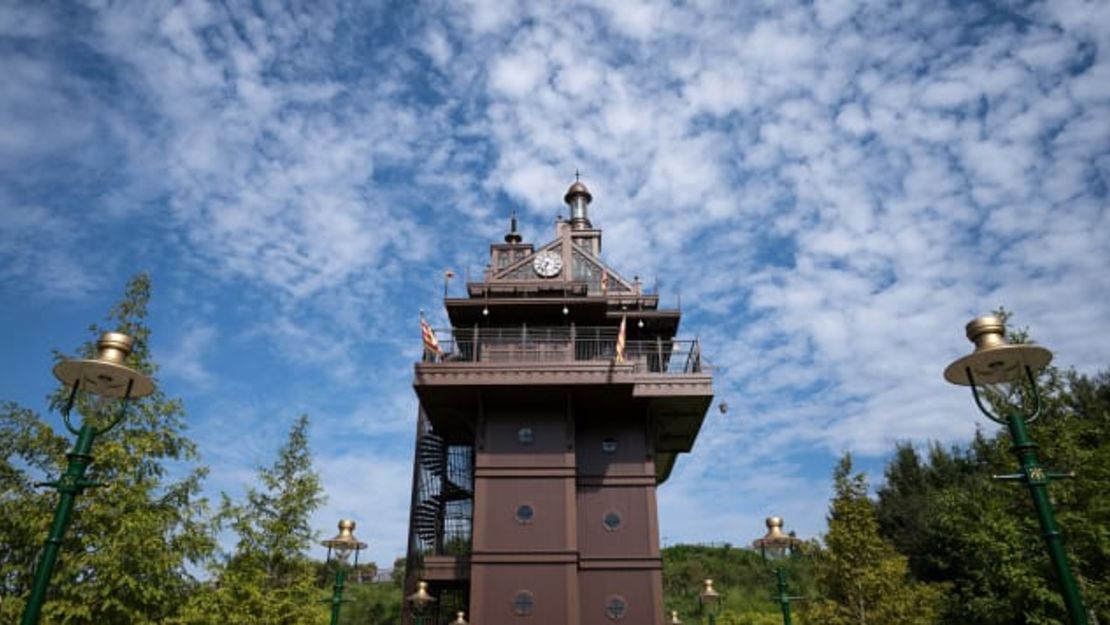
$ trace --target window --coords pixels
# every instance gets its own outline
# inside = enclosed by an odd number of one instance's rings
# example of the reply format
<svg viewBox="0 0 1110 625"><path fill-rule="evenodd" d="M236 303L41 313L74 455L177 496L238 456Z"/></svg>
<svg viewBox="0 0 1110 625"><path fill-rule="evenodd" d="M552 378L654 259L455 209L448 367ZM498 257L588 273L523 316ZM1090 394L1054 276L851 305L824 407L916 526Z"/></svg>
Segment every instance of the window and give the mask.
<svg viewBox="0 0 1110 625"><path fill-rule="evenodd" d="M522 616L531 615L533 611L534 603L533 594L529 591L524 590L518 592L515 597L513 603L513 610L515 614Z"/></svg>
<svg viewBox="0 0 1110 625"><path fill-rule="evenodd" d="M602 440L602 452L610 454L615 453L617 446L617 441L613 438L609 437Z"/></svg>
<svg viewBox="0 0 1110 625"><path fill-rule="evenodd" d="M521 444L531 444L534 439L534 434L532 428L528 427L523 427L518 430L518 439Z"/></svg>
<svg viewBox="0 0 1110 625"><path fill-rule="evenodd" d="M615 531L619 529L623 522L621 515L613 510L605 514L602 519L604 527L609 531Z"/></svg>
<svg viewBox="0 0 1110 625"><path fill-rule="evenodd" d="M525 504L520 504L516 510L515 517L518 522L522 524L527 524L531 523L534 517L534 510L531 505Z"/></svg>
<svg viewBox="0 0 1110 625"><path fill-rule="evenodd" d="M605 609L606 617L612 620L619 620L623 618L626 612L626 603L624 598L618 595L612 595L606 600Z"/></svg>

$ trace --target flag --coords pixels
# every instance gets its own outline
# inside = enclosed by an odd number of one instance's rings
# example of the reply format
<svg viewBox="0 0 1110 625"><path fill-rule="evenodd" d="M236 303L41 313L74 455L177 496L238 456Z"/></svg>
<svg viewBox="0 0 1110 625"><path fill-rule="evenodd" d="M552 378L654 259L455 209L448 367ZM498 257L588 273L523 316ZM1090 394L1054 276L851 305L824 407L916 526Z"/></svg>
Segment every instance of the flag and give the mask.
<svg viewBox="0 0 1110 625"><path fill-rule="evenodd" d="M626 331L626 319L623 315L619 328L619 331L616 343L616 351L615 362L618 364L624 364L625 337Z"/></svg>
<svg viewBox="0 0 1110 625"><path fill-rule="evenodd" d="M423 343L425 350L437 355L442 355L442 350L439 344L434 331L424 318L421 316L420 321Z"/></svg>
<svg viewBox="0 0 1110 625"><path fill-rule="evenodd" d="M606 293L608 289L609 283L609 278L607 270L603 269L603 272L600 281L600 288L602 293Z"/></svg>

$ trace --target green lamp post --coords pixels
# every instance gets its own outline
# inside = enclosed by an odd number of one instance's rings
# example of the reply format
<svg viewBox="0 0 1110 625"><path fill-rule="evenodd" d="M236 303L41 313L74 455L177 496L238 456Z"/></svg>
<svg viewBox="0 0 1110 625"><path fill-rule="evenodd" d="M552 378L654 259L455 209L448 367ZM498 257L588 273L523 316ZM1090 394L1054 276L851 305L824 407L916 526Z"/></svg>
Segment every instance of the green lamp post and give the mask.
<svg viewBox="0 0 1110 625"><path fill-rule="evenodd" d="M1039 463L1036 444L1029 437L1026 426L1041 415L1042 405L1034 374L1049 364L1053 355L1045 348L1030 344L1009 344L1005 337L1005 329L1002 320L995 316L983 316L968 322L965 335L976 345L973 352L954 361L944 370L944 377L949 383L971 387L976 405L988 419L1008 427L1013 443L1012 449L1021 467L1021 473L995 478L1024 483L1029 490L1072 625L1087 625L1089 621L1076 581L1070 569L1046 487L1050 481L1072 475L1046 471ZM1027 415L1023 406L1007 401L1012 397L1021 395L1017 391L1026 381L1035 409ZM996 402L1006 414L997 415L981 399L979 387L984 387L994 394Z"/></svg>
<svg viewBox="0 0 1110 625"><path fill-rule="evenodd" d="M721 596L713 587L713 579L705 579L703 583L703 589L699 595L699 606L701 610L707 617L708 625L716 625L716 617L721 608Z"/></svg>
<svg viewBox="0 0 1110 625"><path fill-rule="evenodd" d="M766 524L768 531L766 535L753 541L753 547L759 550L765 561L777 559L794 553L795 547L803 541L793 536L783 533L783 518L774 516L766 518ZM776 578L778 595L774 598L779 602L782 612L784 625L792 625L791 606L791 601L799 598L789 595L787 586L785 570L780 566L776 566L773 571Z"/></svg>
<svg viewBox="0 0 1110 625"><path fill-rule="evenodd" d="M66 429L78 437L73 450L67 454L67 469L58 481L45 483L59 492L59 497L48 536L44 544L35 574L31 592L22 616L21 625L37 625L62 542L71 520L76 497L87 489L100 484L85 479L86 470L93 460L91 450L96 437L109 431L124 419L130 400L150 395L154 390L154 383L150 378L126 365L126 361L133 348L133 339L124 333L107 332L100 337L97 344L97 357L90 359L63 360L54 367L53 372L57 379L70 388L69 396L61 412ZM80 390L107 398L121 400L117 415L105 425L98 427L83 419L80 427L75 427L70 416Z"/></svg>
<svg viewBox="0 0 1110 625"><path fill-rule="evenodd" d="M408 596L406 599L410 607L414 622L418 625L424 625L424 618L427 609L437 601L428 591L428 583L420 579L417 591Z"/></svg>
<svg viewBox="0 0 1110 625"><path fill-rule="evenodd" d="M346 562L351 553L355 553L353 567L358 568L358 553L367 547L366 543L358 541L353 534L356 524L353 520L339 520L338 526L339 532L336 536L320 543L328 549L327 561L331 562L334 553L336 565L336 573L333 594L331 600L331 625L338 625L341 606L344 600L342 599L346 575Z"/></svg>

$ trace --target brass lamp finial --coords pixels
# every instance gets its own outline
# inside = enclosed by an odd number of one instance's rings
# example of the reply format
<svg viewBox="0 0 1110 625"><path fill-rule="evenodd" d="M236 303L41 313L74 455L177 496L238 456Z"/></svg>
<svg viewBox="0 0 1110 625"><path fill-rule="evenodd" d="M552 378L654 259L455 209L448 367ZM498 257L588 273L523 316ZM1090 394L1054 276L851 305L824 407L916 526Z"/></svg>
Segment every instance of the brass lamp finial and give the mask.
<svg viewBox="0 0 1110 625"><path fill-rule="evenodd" d="M150 378L126 365L126 359L131 354L134 343L133 339L126 334L117 332L104 332L97 342L97 357L90 359L79 359L65 360L57 364L52 371L58 380L71 387L78 383L81 389L106 397L121 398L125 397L138 398L150 395L154 390L154 384Z"/></svg>
<svg viewBox="0 0 1110 625"><path fill-rule="evenodd" d="M1033 373L1047 366L1053 357L1048 349L1032 344L1010 344L1005 337L1005 327L1000 318L993 315L985 315L972 320L966 325L966 336L976 345L973 352L954 361L944 370L944 376L947 381L956 385L969 386L973 383L986 385L1008 382L1024 378L1027 366Z"/></svg>

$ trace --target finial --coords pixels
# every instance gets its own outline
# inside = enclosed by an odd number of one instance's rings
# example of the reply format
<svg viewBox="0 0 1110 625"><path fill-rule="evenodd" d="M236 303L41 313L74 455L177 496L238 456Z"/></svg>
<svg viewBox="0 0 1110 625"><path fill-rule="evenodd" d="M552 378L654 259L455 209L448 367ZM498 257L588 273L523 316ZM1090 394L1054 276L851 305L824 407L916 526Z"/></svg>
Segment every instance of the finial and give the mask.
<svg viewBox="0 0 1110 625"><path fill-rule="evenodd" d="M504 239L507 244L519 244L523 239L517 231L517 218L515 208L511 214L511 225L510 232L505 235Z"/></svg>
<svg viewBox="0 0 1110 625"><path fill-rule="evenodd" d="M576 166L575 175L576 182L579 182L580 180L580 174L578 169Z"/></svg>

